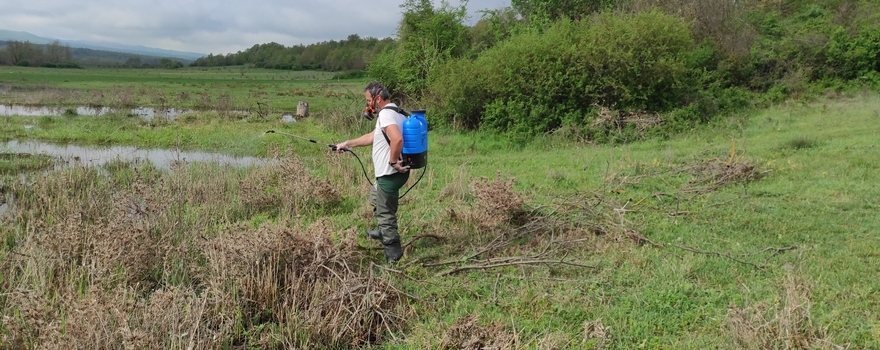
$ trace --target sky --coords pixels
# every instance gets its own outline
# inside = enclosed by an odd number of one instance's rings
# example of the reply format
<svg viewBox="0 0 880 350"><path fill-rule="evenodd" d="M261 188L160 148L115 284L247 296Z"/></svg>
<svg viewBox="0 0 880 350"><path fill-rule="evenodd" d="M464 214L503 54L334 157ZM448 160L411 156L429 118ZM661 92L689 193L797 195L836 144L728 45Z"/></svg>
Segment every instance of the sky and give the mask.
<svg viewBox="0 0 880 350"><path fill-rule="evenodd" d="M377 38L394 37L402 15L400 6L405 0L235 0L227 1L203 0L1 0L0 5L0 29L26 32L51 39L70 40L104 41L130 45L140 45L162 49L209 54L223 54L243 51L257 44L276 42L287 46L345 39L351 34ZM470 18L468 25L479 19L481 10L502 8L510 5L510 0L469 0L466 5ZM446 0L452 7L460 6L462 0ZM440 0L434 0L435 7L440 5Z"/></svg>

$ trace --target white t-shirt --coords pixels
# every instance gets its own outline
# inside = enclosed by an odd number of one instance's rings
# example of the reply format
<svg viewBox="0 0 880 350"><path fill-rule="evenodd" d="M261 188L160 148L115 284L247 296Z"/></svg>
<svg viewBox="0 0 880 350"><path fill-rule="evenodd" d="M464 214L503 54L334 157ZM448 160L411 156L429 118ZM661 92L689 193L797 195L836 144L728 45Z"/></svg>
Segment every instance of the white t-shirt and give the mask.
<svg viewBox="0 0 880 350"><path fill-rule="evenodd" d="M375 131L373 136L372 155L376 178L397 173L389 164L390 156L390 146L381 129L393 124L397 126L402 133L402 126L406 116L389 109L381 109L378 114ZM398 107L394 104L390 103L385 107Z"/></svg>

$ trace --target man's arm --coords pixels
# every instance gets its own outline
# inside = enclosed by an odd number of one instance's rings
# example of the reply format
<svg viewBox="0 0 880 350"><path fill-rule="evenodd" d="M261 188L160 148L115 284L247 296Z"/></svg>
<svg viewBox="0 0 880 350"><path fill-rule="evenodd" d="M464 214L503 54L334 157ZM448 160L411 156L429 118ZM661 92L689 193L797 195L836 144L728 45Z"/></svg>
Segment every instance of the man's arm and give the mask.
<svg viewBox="0 0 880 350"><path fill-rule="evenodd" d="M373 141L373 132L369 132L355 139L345 141L344 143L347 147L351 148L356 147L368 146L372 145Z"/></svg>

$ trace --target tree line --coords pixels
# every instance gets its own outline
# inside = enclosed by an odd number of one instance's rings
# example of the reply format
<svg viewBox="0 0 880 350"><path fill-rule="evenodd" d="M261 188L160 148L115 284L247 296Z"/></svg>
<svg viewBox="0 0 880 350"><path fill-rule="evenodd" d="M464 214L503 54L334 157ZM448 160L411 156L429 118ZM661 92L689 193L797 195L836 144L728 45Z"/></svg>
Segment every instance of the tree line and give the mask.
<svg viewBox="0 0 880 350"><path fill-rule="evenodd" d="M185 66L185 62L177 59L116 52L83 48L72 48L57 41L47 44L35 44L28 41L10 41L0 42L0 65L10 65L40 67L65 68L97 67L132 68L161 68L170 69L181 68Z"/></svg>
<svg viewBox="0 0 880 350"><path fill-rule="evenodd" d="M288 47L278 43L257 44L246 50L224 55L210 55L196 60L190 65L199 67L249 65L259 68L294 70L355 71L366 69L367 62L379 53L395 44L395 40L391 38L379 39L371 37L363 38L353 33L345 39L337 41L333 40L306 45L296 45Z"/></svg>
<svg viewBox="0 0 880 350"><path fill-rule="evenodd" d="M39 66L62 67L77 67L78 65L74 62L72 49L56 40L50 44L42 45L34 44L29 42L11 41L6 42L0 46L0 65Z"/></svg>

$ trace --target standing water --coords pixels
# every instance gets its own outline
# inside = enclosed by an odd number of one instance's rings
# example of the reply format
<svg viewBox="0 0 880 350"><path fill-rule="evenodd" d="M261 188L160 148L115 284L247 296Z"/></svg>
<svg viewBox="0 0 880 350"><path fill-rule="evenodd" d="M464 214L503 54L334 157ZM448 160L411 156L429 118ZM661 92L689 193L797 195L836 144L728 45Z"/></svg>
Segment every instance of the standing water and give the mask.
<svg viewBox="0 0 880 350"><path fill-rule="evenodd" d="M31 117L54 116L70 115L83 116L102 116L112 112L117 112L121 110L106 107L89 107L85 106L71 107L28 106L16 105L4 105L0 104L0 116L14 116ZM127 113L137 116L145 120L151 120L157 117L163 117L169 120L173 120L179 116L192 112L188 110L172 108L164 109L158 109L147 107L139 107L126 110Z"/></svg>
<svg viewBox="0 0 880 350"><path fill-rule="evenodd" d="M263 164L265 160L253 157L240 157L217 153L193 151L184 151L165 149L143 149L129 146L91 147L72 145L59 145L36 141L26 141L13 140L5 142L0 142L0 152L39 154L51 156L69 164L78 164L90 166L102 166L111 161L116 160L136 162L150 162L158 168L165 170L170 170L173 164L195 162L210 162L225 165L242 167Z"/></svg>

